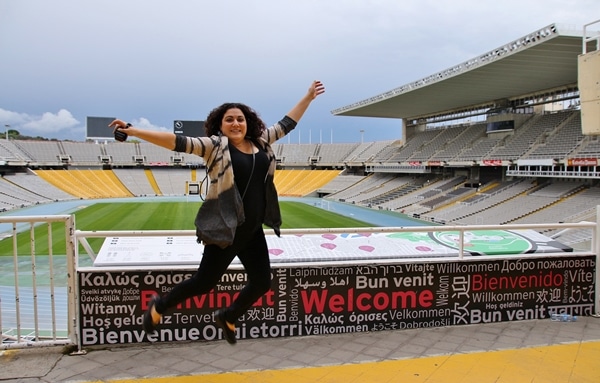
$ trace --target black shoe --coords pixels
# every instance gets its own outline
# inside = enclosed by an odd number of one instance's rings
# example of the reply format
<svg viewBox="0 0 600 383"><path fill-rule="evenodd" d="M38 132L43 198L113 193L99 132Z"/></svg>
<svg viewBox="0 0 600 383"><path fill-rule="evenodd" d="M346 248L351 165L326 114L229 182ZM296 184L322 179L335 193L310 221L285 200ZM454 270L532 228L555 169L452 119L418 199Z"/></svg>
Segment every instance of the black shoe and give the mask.
<svg viewBox="0 0 600 383"><path fill-rule="evenodd" d="M225 310L218 310L215 315L216 324L222 329L223 335L225 339L228 343L234 345L237 341L235 335L235 331L230 328L225 318Z"/></svg>
<svg viewBox="0 0 600 383"><path fill-rule="evenodd" d="M157 324L159 323L160 319L157 321L153 321L152 310L156 311L155 306L160 299L158 295L154 295L151 299L147 309L143 317L143 328L146 333L149 334L153 333Z"/></svg>

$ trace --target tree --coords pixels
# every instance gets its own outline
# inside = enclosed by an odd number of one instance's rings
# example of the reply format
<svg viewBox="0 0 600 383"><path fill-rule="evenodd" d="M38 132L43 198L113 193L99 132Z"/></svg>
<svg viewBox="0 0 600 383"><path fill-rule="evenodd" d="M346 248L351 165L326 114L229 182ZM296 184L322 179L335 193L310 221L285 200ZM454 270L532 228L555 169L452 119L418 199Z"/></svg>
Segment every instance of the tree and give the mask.
<svg viewBox="0 0 600 383"><path fill-rule="evenodd" d="M12 129L8 129L7 133L5 130L4 135L5 138L8 134L8 137L14 138L13 139L20 136L20 132L16 130Z"/></svg>

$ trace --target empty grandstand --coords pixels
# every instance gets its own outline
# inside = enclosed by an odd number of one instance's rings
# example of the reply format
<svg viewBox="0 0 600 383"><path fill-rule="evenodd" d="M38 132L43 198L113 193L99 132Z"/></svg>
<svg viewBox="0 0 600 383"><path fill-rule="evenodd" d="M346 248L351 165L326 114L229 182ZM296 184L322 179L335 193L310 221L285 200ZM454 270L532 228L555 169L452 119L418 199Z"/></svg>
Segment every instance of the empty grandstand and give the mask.
<svg viewBox="0 0 600 383"><path fill-rule="evenodd" d="M501 224L515 222L573 222L594 219L591 210L600 203L599 180L600 141L597 136L583 134L599 127L585 127L578 81L578 59L583 50L597 52L599 34L595 31L590 39L585 33L552 24L453 67L382 94L333 111L335 115L396 118L402 125L402 136L396 141L318 144L273 144L278 161L275 183L281 196L314 196L367 207L398 212L429 222L440 224ZM195 156L177 153L145 143L30 141L0 139L1 181L0 186L0 209L11 210L30 205L72 199L116 198L132 196L185 196L187 182L202 182L205 175L204 162ZM592 235L555 232L569 243L586 242Z"/></svg>

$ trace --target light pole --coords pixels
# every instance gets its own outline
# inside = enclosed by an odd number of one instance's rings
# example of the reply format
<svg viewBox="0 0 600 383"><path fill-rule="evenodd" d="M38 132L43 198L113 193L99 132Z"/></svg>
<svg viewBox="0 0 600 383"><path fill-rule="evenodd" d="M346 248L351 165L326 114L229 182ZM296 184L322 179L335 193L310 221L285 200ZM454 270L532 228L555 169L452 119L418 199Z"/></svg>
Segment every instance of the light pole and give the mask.
<svg viewBox="0 0 600 383"><path fill-rule="evenodd" d="M10 126L9 124L5 124L6 131L5 133L7 142L9 139L9 135L8 133Z"/></svg>

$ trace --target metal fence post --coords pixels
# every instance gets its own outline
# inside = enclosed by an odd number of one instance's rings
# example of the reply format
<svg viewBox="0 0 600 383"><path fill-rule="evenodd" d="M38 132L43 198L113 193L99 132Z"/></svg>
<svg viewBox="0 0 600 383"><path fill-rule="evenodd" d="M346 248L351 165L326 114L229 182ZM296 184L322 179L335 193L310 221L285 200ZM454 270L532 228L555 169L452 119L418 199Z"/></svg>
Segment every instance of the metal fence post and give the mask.
<svg viewBox="0 0 600 383"><path fill-rule="evenodd" d="M70 340L77 345L77 350L71 354L83 354L87 353L81 347L79 340L79 332L80 328L78 319L79 315L78 306L79 298L77 278L78 257L77 250L77 241L75 235L76 230L75 223L75 215L70 215L65 222L65 238L66 246L67 268L68 272L67 279L68 316L68 335Z"/></svg>
<svg viewBox="0 0 600 383"><path fill-rule="evenodd" d="M600 259L600 205L597 205L596 210L596 224L593 237L592 235L592 249L595 253L596 258L595 273L596 271L595 286L595 295L596 299L595 304L596 312L593 316L600 319L600 286L599 288L600 280L600 273L599 269Z"/></svg>

